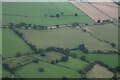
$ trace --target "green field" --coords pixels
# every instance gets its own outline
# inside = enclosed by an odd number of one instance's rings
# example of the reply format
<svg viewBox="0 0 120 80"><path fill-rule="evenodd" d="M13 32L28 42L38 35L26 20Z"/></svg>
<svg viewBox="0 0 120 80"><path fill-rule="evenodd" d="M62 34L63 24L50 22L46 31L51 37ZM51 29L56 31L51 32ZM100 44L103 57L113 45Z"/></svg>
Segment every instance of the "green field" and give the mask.
<svg viewBox="0 0 120 80"><path fill-rule="evenodd" d="M2 62L9 65L9 69L10 68L14 69L26 64L31 63L33 60L34 59L28 56L23 56L19 57L14 57L3 60L5 61Z"/></svg>
<svg viewBox="0 0 120 80"><path fill-rule="evenodd" d="M59 62L61 59L63 55L64 57L64 55L58 52L54 52L53 51L45 53L46 56L42 56L39 54L34 54L30 55L34 58L35 58L45 61L49 62L58 60Z"/></svg>
<svg viewBox="0 0 120 80"><path fill-rule="evenodd" d="M56 3L50 2L46 2L38 3L40 2L34 3L36 2L28 3L27 2L21 3L14 2L12 3L13 2L10 3L4 2L2 8L3 6L3 24L6 25L4 24L9 24L11 22L16 23L14 24L23 22L27 23L43 25L51 25L64 24L68 24L76 22L81 23L88 23L92 24L93 22L93 20L91 19L86 15L78 9L71 4L67 2L63 2L59 3L55 2ZM59 14L60 16L59 18L55 17L50 17L52 14L52 16L56 16L56 14ZM77 15L79 16L75 16L75 13L79 14ZM35 10L33 11L30 10ZM26 16L28 17L25 17Z"/></svg>
<svg viewBox="0 0 120 80"><path fill-rule="evenodd" d="M99 61L100 61L104 63L113 68L116 68L114 67L118 66L118 55L116 54L97 54L99 53L93 54L88 54L90 53L86 54L84 53L79 50L75 51L71 51L71 55L74 54L78 55L77 56L77 58L79 58L80 60L81 56L86 56L86 60L87 58L90 62Z"/></svg>
<svg viewBox="0 0 120 80"><path fill-rule="evenodd" d="M30 49L23 40L16 35L12 30L8 29L3 29L2 32L2 45L3 49L2 47L3 55L2 53L3 57L7 58L5 57L10 57L15 56L17 52L26 53L32 51Z"/></svg>
<svg viewBox="0 0 120 80"><path fill-rule="evenodd" d="M111 43L115 43L118 47L118 26L117 26L113 24L105 24L107 25L102 25L92 26L88 27L93 35L103 40L109 41Z"/></svg>
<svg viewBox="0 0 120 80"><path fill-rule="evenodd" d="M69 56L69 60L66 62L61 62L57 64L64 66L77 70L81 70L90 64L86 63L88 62L81 61L81 60L70 57Z"/></svg>
<svg viewBox="0 0 120 80"><path fill-rule="evenodd" d="M23 67L22 67L17 70L16 69L16 74L22 77L27 78L61 78L65 76L65 77L72 78L81 78L81 75L77 72L73 70L65 68L66 67L62 67L58 66L43 62L38 62L40 63L32 63ZM44 72L40 72L37 70L41 67L45 68L44 69Z"/></svg>
<svg viewBox="0 0 120 80"><path fill-rule="evenodd" d="M2 68L2 76L3 78L8 77L12 77L12 73L8 72L6 69Z"/></svg>
<svg viewBox="0 0 120 80"><path fill-rule="evenodd" d="M89 50L89 51L100 50L104 51L113 50L111 46L110 46L106 43L96 40L98 39L93 38L87 33L83 32L83 31L72 28L70 28L64 27L66 28L62 28L51 30L36 30L30 29L32 30L19 29L19 31L23 33L26 40L27 38L28 42L32 43L32 44L36 45L36 47L40 48L55 47L70 48L78 47L79 44L83 44L84 43Z"/></svg>

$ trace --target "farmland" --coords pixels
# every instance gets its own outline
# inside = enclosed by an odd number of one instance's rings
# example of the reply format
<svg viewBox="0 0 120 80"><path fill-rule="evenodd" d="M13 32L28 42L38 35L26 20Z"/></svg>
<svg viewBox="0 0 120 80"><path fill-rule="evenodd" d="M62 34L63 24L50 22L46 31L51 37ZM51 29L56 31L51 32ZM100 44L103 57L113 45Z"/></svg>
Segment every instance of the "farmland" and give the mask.
<svg viewBox="0 0 120 80"><path fill-rule="evenodd" d="M89 24L93 23L93 20L89 18L89 17L79 10L77 9L69 3L65 2L67 3L54 3L50 2L52 3L42 2L44 3L3 3L3 25L5 25L9 24L12 20L15 24L23 22L27 23L43 25L49 25L70 24L75 22L82 23L91 23ZM53 17L55 16L57 15L55 14L59 14L60 16L59 18L57 17ZM77 15L79 16L75 16L75 13L79 14ZM52 18L49 16L53 16ZM33 10L35 11L30 11Z"/></svg>
<svg viewBox="0 0 120 80"><path fill-rule="evenodd" d="M108 24L104 25L90 26L88 27L93 35L94 35L103 40L109 41L111 43L115 43L117 45L116 48L118 45L118 26L117 26L113 24ZM112 34L111 32L112 30ZM111 36L113 37L110 37Z"/></svg>
<svg viewBox="0 0 120 80"><path fill-rule="evenodd" d="M3 52L3 57L6 57L4 58L9 57L15 56L17 52L26 53L32 51L30 49L21 38L18 37L12 30L8 29L3 29L2 32L3 33L2 38L3 42L2 40L2 44L3 50L2 48Z"/></svg>
<svg viewBox="0 0 120 80"><path fill-rule="evenodd" d="M86 56L86 60L87 58L90 62L99 61L100 61L104 63L113 68L116 68L114 67L118 66L118 55L116 54L99 54L95 53L97 54L93 53L95 54L88 53L90 54L86 54L80 51L81 50L77 50L75 51L71 51L71 55L76 54L78 59L82 58L80 57L82 56ZM106 59L106 57L107 57L107 58ZM111 60L111 58L112 58L112 59Z"/></svg>
<svg viewBox="0 0 120 80"><path fill-rule="evenodd" d="M111 78L113 75L113 73L108 70L108 69L97 64L96 64L93 69L86 74L87 78Z"/></svg>
<svg viewBox="0 0 120 80"><path fill-rule="evenodd" d="M118 51L118 25L117 21L118 17L117 16L118 14L117 5L113 3L96 3L90 2L86 3L78 2L73 3L71 2L51 2L48 0L48 2L3 2L2 8L2 16L3 20L2 24L2 31L0 27L1 34L0 35L0 44L3 46L0 46L0 51L2 51L2 60L3 58L2 65L2 74L3 78L32 78L79 78L112 78L118 76L119 72L118 58L120 55Z"/></svg>
<svg viewBox="0 0 120 80"><path fill-rule="evenodd" d="M84 3L80 2L82 3L77 2L73 3L71 3L81 10L91 17L92 19L96 21L99 20L114 19L116 19L117 21L118 15L118 6L114 3L109 3L107 2L108 3L104 2L97 3L99 2L95 2L89 3L91 2L87 3L87 2Z"/></svg>
<svg viewBox="0 0 120 80"><path fill-rule="evenodd" d="M76 72L73 70L62 67L61 67L47 63L44 62L40 62L36 64L34 63L28 65L20 68L16 71L16 74L21 76L25 78L61 78L65 76L65 77L74 78L81 78L81 75L77 73L79 72ZM37 70L41 67L43 67L45 71L44 72L40 72Z"/></svg>
<svg viewBox="0 0 120 80"><path fill-rule="evenodd" d="M60 29L48 30L43 30L45 31L37 30L31 30L33 29L29 30L19 29L19 31L23 33L25 38L25 39L29 40L27 41L33 44L37 47L40 48L46 48L55 46L56 47L71 48L77 47L80 44L85 43L85 44L90 51L98 50L99 49L103 51L113 50L112 47L111 47L107 44L103 42L101 42L93 38L88 34L83 32L83 31L71 28L58 28Z"/></svg>

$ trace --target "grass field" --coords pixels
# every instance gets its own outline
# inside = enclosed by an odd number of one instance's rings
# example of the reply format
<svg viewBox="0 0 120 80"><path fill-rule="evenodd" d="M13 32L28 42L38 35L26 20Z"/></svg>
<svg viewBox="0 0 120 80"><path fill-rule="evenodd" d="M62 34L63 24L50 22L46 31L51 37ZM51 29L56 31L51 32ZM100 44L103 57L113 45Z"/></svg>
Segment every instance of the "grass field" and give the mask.
<svg viewBox="0 0 120 80"><path fill-rule="evenodd" d="M66 62L61 62L57 64L64 66L69 67L76 70L81 70L87 66L89 65L89 64L85 62L78 59L77 59L70 57L69 56L69 60Z"/></svg>
<svg viewBox="0 0 120 80"><path fill-rule="evenodd" d="M97 64L96 64L93 69L87 72L86 74L87 78L112 78L113 74L113 73L106 68Z"/></svg>
<svg viewBox="0 0 120 80"><path fill-rule="evenodd" d="M16 35L12 30L8 29L3 29L2 31L3 35L2 33L2 38L3 42L2 40L2 45L3 49L2 47L3 55L2 53L3 57L7 58L5 57L10 57L15 56L17 52L26 53L32 51L30 49L23 40Z"/></svg>
<svg viewBox="0 0 120 80"><path fill-rule="evenodd" d="M80 60L81 56L86 56L86 60L87 58L90 62L99 61L100 61L104 63L113 68L116 68L114 67L118 66L118 55L116 54L96 54L98 53L94 54L88 54L90 53L86 54L84 53L79 50L75 51L71 51L71 56L73 53L74 55L75 53Z"/></svg>
<svg viewBox="0 0 120 80"><path fill-rule="evenodd" d="M34 59L28 56L22 56L20 57L19 57L15 58L17 57L11 58L6 59L2 62L8 64L10 68L13 68L14 69L21 66L32 62L33 60Z"/></svg>
<svg viewBox="0 0 120 80"><path fill-rule="evenodd" d="M87 33L83 32L83 31L72 28L69 28L65 27L67 28L62 28L51 30L32 30L34 29L29 30L19 29L19 31L23 33L25 38L25 39L29 40L27 41L35 45L39 48L55 47L71 48L77 47L79 44L83 44L84 43L87 47L89 50L90 51L99 50L97 49L104 51L113 50L112 47L111 47L107 44L103 42L98 41L98 40L93 38Z"/></svg>
<svg viewBox="0 0 120 80"><path fill-rule="evenodd" d="M8 77L12 77L12 73L8 72L6 69L2 68L2 76L3 78Z"/></svg>
<svg viewBox="0 0 120 80"><path fill-rule="evenodd" d="M118 26L111 24L105 24L107 25L102 25L92 26L88 27L93 35L103 40L109 41L111 43L115 43L118 47Z"/></svg>
<svg viewBox="0 0 120 80"><path fill-rule="evenodd" d="M63 2L59 3L55 2L55 3L50 2L34 3L36 2L28 3L27 2L21 3L12 2L10 3L4 2L3 5L3 24L6 25L4 24L9 24L11 22L16 23L20 23L22 22L34 24L45 25L50 25L63 24L67 24L76 22L81 23L91 23L89 24L93 23L93 20L91 19L86 15L71 4L67 2ZM56 16L56 14L59 14L60 16L59 18L55 17L50 17L51 15ZM79 16L75 16L75 13L79 14L77 15ZM35 11L30 11L33 10ZM28 17L25 17L26 16Z"/></svg>
<svg viewBox="0 0 120 80"><path fill-rule="evenodd" d="M27 78L62 78L64 76L70 78L80 78L81 76L79 73L73 70L58 66L43 62L38 62L40 63L33 63L20 68L16 71L16 74L22 77ZM41 67L45 68L44 69L44 72L40 72L37 70Z"/></svg>
<svg viewBox="0 0 120 80"><path fill-rule="evenodd" d="M59 60L57 61L61 60L62 56L64 56L64 55L58 52L54 52L53 51L45 53L46 56L42 56L39 54L32 54L31 56L38 59L42 60L47 61L49 62Z"/></svg>

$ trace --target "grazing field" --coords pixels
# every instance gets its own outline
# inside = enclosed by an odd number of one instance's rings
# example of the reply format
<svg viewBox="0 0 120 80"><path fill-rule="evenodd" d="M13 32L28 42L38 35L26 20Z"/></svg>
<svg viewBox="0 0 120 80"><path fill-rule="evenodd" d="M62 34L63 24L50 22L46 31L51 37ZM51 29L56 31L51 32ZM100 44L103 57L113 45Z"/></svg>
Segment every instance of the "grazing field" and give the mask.
<svg viewBox="0 0 120 80"><path fill-rule="evenodd" d="M16 2L12 3L13 2L9 3L5 2L3 4L3 25L9 24L11 22L16 23L14 24L23 22L27 23L43 25L51 25L64 24L68 24L76 22L81 23L90 23L90 24L94 22L94 21L82 12L75 7L69 3L67 2L60 2L62 3L53 2L55 3L51 2L39 2L35 3L37 2L27 3L29 2L19 3ZM57 14L59 14L59 17L56 17ZM76 13L79 16L75 16ZM30 11L33 10L35 11Z"/></svg>
<svg viewBox="0 0 120 80"><path fill-rule="evenodd" d="M59 62L61 59L63 55L64 57L64 55L58 52L54 52L53 51L45 53L46 56L42 56L39 54L34 54L30 55L31 57L39 59L44 61L48 61L49 62L58 60Z"/></svg>
<svg viewBox="0 0 120 80"><path fill-rule="evenodd" d="M64 66L77 70L81 70L90 64L87 64L89 63L79 60L81 59L77 59L70 57L69 58L67 62L61 62L57 64Z"/></svg>
<svg viewBox="0 0 120 80"><path fill-rule="evenodd" d="M63 67L58 66L43 62L38 62L40 63L32 63L23 67L22 67L17 70L16 71L15 73L20 76L26 78L60 78L64 77L73 78L81 78L81 75L77 72L73 70ZM38 69L40 68L43 67L44 71L42 72L41 73Z"/></svg>
<svg viewBox="0 0 120 80"><path fill-rule="evenodd" d="M93 38L87 33L83 32L83 31L72 28L70 28L64 27L66 28L62 28L51 30L32 30L34 29L28 30L20 29L18 30L24 34L24 38L28 40L28 42L32 43L33 44L37 47L40 48L55 47L71 48L78 47L79 44L83 44L84 43L89 50L90 51L99 50L97 49L104 51L113 50L111 46L110 46L106 43L99 41L98 40Z"/></svg>
<svg viewBox="0 0 120 80"><path fill-rule="evenodd" d="M14 69L26 64L31 63L33 60L34 59L28 56L20 56L22 57L17 57L5 59L3 62L4 63L9 65L9 69L10 68Z"/></svg>
<svg viewBox="0 0 120 80"><path fill-rule="evenodd" d="M95 7L94 6L87 2L83 3L81 2L82 3L78 2L76 2L72 3L72 4L82 11L86 13L84 14L86 14L92 18L92 19L96 21L99 20L103 20L110 19L110 17L109 17L103 13Z"/></svg>
<svg viewBox="0 0 120 80"><path fill-rule="evenodd" d="M93 35L101 39L101 40L105 40L110 42L111 43L117 44L116 45L117 48L118 46L118 26L117 26L113 24L107 24L105 25L100 25L92 26L88 27ZM111 31L112 31L112 32L111 33Z"/></svg>
<svg viewBox="0 0 120 80"><path fill-rule="evenodd" d="M8 72L6 69L2 68L2 76L3 78L8 77L12 77L12 73Z"/></svg>
<svg viewBox="0 0 120 80"><path fill-rule="evenodd" d="M77 57L78 58L79 58L80 60L81 56L86 56L86 60L87 59L91 62L100 61L104 63L113 68L116 68L114 67L118 66L118 61L119 57L118 59L119 55L115 54L97 54L99 53L93 54L89 54L91 53L86 54L80 51L81 50L77 50L75 51L71 51L70 55L71 53L71 55L75 54Z"/></svg>
<svg viewBox="0 0 120 80"><path fill-rule="evenodd" d="M87 72L86 74L87 78L112 78L113 74L113 73L106 68L97 64L96 64L93 69Z"/></svg>
<svg viewBox="0 0 120 80"><path fill-rule="evenodd" d="M15 56L17 52L26 53L32 51L30 49L23 40L16 35L12 30L8 29L3 29L2 32L2 48L3 46L2 50L3 52L2 56L6 58L9 57Z"/></svg>

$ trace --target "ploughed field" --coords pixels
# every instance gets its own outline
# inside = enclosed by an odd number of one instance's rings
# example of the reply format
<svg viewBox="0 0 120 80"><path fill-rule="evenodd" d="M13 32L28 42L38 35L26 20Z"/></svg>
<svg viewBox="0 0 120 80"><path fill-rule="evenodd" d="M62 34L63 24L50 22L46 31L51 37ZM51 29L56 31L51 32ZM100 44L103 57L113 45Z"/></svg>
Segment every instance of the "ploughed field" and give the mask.
<svg viewBox="0 0 120 80"><path fill-rule="evenodd" d="M10 22L14 23L14 24L23 22L32 24L43 25L53 25L66 24L70 24L75 22L82 23L88 23L92 24L93 22L94 21L81 11L71 4L67 2L41 2L43 3L39 2L35 3L36 2L28 3L27 2L21 3L16 3L18 2L10 3L4 2L2 8L3 6L3 24L6 25L10 23ZM59 16L60 17L56 17L57 13ZM75 16L76 13L79 16ZM33 10L35 11L32 11Z"/></svg>

